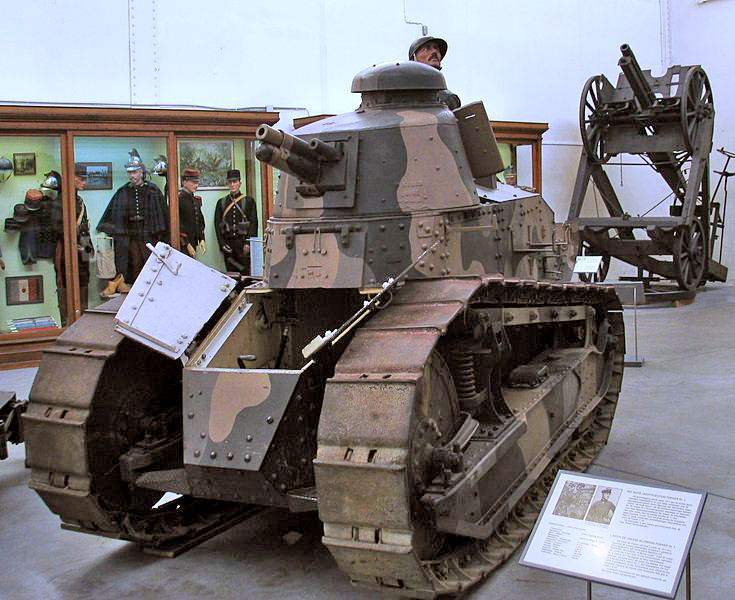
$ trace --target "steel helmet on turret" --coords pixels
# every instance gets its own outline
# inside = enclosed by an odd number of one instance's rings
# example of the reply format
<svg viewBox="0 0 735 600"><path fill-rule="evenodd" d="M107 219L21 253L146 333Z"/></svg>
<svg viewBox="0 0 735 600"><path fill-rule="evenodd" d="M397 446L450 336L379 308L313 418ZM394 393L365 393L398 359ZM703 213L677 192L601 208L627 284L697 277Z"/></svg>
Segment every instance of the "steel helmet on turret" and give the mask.
<svg viewBox="0 0 735 600"><path fill-rule="evenodd" d="M415 55L419 48L425 44L432 41L436 42L440 50L442 61L444 58L448 49L448 44L444 39L431 36L422 36L414 41L410 46L408 52L408 60L415 60Z"/></svg>

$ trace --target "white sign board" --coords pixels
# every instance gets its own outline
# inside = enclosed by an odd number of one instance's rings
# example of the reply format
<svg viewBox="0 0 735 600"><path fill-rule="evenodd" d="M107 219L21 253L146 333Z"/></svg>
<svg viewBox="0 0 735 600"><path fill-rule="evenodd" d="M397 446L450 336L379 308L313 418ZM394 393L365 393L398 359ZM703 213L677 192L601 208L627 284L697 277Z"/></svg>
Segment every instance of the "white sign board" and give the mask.
<svg viewBox="0 0 735 600"><path fill-rule="evenodd" d="M602 260L602 256L577 256L576 259L573 271L574 273L593 274L597 273L600 268Z"/></svg>
<svg viewBox="0 0 735 600"><path fill-rule="evenodd" d="M564 574L667 598L674 598L704 504L707 492L644 485L567 471L559 471L519 562L523 565Z"/></svg>

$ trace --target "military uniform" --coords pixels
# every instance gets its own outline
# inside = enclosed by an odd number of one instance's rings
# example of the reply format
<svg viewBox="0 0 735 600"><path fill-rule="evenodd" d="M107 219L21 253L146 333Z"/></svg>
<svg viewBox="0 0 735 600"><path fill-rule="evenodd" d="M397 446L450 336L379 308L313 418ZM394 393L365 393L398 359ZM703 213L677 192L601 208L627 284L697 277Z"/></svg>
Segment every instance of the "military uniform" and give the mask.
<svg viewBox="0 0 735 600"><path fill-rule="evenodd" d="M254 199L239 193L231 194L219 199L215 211L215 229L219 245L224 255L227 271L236 271L246 275L250 274L250 258L243 248L250 243L250 238L258 235L258 222L257 209Z"/></svg>
<svg viewBox="0 0 735 600"><path fill-rule="evenodd" d="M442 61L448 51L448 44L444 39L431 36L423 36L413 41L408 51L408 59L415 62L417 52L425 45L429 43L434 43L437 47ZM447 105L450 110L455 110L461 106L461 101L458 95L447 89L439 91L439 100L443 103ZM441 66L431 65L441 71Z"/></svg>
<svg viewBox="0 0 735 600"><path fill-rule="evenodd" d="M616 505L606 499L602 499L592 504L585 520L601 523L609 524Z"/></svg>
<svg viewBox="0 0 735 600"><path fill-rule="evenodd" d="M90 238L89 222L85 205L81 197L77 194L76 201L77 230L76 245L78 256L78 268L80 291L81 309L84 313L88 306L88 287L90 276L89 262L94 253ZM54 262L57 290L62 327L67 325L66 284L66 274L63 235L57 240L55 252Z"/></svg>
<svg viewBox="0 0 735 600"><path fill-rule="evenodd" d="M96 229L114 238L115 263L117 272L123 275L126 282L134 281L150 253L146 246L147 241L153 244L167 239L168 223L168 207L159 188L147 181L138 186L128 183L119 188L108 205Z"/></svg>
<svg viewBox="0 0 735 600"><path fill-rule="evenodd" d="M205 224L204 218L201 210L200 199L190 192L184 189L180 189L178 197L179 205L180 235L180 246L182 250L185 249L187 244L191 244L195 249L199 242L204 240L205 236L204 232Z"/></svg>

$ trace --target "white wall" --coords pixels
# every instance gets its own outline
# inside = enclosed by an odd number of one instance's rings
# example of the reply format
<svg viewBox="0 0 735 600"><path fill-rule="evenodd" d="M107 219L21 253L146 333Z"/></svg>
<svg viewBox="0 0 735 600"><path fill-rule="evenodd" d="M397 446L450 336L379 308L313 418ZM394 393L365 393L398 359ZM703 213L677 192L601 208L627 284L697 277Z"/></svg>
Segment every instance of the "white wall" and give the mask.
<svg viewBox="0 0 735 600"><path fill-rule="evenodd" d="M731 0L661 0L670 17L671 60L673 64L701 65L705 70L711 83L716 113L711 164L713 191L719 177L714 171L722 171L726 158L714 149L723 148L735 153L735 72L733 68L735 61L735 45L732 40L735 23L735 3ZM722 262L729 267L729 281L735 280L735 180L731 178L728 188L730 205L727 211ZM735 172L735 160L731 160L728 171ZM721 189L717 199L723 202L723 194Z"/></svg>
<svg viewBox="0 0 735 600"><path fill-rule="evenodd" d="M433 0L375 0L368 4L338 0L284 0L272 3L238 0L94 0L30 0L25 3L10 3L4 9L4 46L14 50L4 66L4 101L92 102L229 107L306 107L311 114L345 112L355 108L359 99L349 91L352 77L365 66L389 60L405 60L408 44L421 34L421 27L408 21L420 22L450 43L443 70L449 86L466 102L482 98L492 119L548 122L550 127L544 139L544 195L561 221L566 217L581 147L578 129L578 104L583 85L589 76L603 72L615 84L620 43L630 43L642 67L662 74L664 64L703 64L713 83L717 113L715 145L734 146L735 122L727 100L733 86L731 70L733 49L728 36L735 12L733 0L618 0L605 2L601 0L468 0L452 3ZM660 196L656 176L633 174L623 177L627 212L638 215ZM735 243L728 244L726 265L735 263ZM734 205L727 220L735 220ZM717 154L714 167L722 167Z"/></svg>

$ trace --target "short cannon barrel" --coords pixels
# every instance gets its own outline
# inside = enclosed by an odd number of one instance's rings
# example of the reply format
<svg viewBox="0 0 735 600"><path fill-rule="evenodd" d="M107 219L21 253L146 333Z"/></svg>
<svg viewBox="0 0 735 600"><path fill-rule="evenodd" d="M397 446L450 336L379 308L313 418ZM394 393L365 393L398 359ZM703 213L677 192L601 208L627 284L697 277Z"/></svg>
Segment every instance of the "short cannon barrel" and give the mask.
<svg viewBox="0 0 735 600"><path fill-rule="evenodd" d="M313 139L309 142L264 124L259 126L256 132L256 138L261 142L256 151L256 158L296 177L307 183L314 184L318 182L321 169L320 163L325 161L330 162L340 160L342 153L339 149L317 139Z"/></svg>

